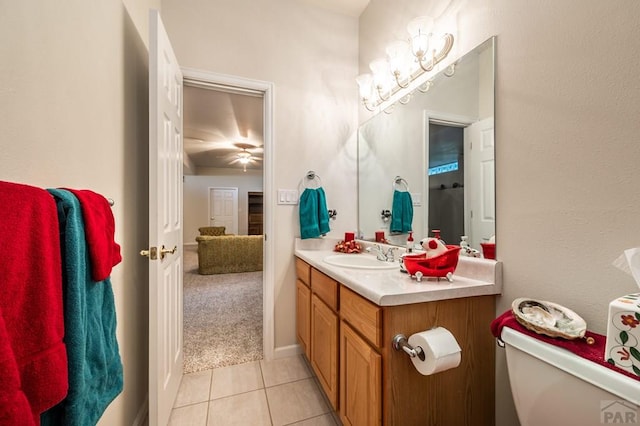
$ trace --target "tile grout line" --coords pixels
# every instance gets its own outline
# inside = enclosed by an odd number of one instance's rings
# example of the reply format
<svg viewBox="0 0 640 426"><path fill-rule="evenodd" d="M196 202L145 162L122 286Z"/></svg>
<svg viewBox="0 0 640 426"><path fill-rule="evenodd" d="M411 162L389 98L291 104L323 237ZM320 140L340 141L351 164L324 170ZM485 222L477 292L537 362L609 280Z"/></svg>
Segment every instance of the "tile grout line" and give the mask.
<svg viewBox="0 0 640 426"><path fill-rule="evenodd" d="M264 378L264 374L262 366L262 362L258 363L260 369L260 373L262 381L264 394L266 402L267 402L267 408L269 415L269 420L271 425L273 426L274 423L272 418L271 409L268 396L267 393L267 388L266 383Z"/></svg>
<svg viewBox="0 0 640 426"><path fill-rule="evenodd" d="M207 409L205 421L205 425L203 426L207 426L209 417L211 402L211 395L213 387L214 373L214 369L211 369L211 377L209 387L209 391L207 397Z"/></svg>

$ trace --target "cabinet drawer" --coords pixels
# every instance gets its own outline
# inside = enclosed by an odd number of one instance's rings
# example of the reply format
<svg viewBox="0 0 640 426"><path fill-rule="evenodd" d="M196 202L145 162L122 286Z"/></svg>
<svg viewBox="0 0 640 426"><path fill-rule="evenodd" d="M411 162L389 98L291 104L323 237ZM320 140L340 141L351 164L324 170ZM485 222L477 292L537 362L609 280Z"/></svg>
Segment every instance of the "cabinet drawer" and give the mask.
<svg viewBox="0 0 640 426"><path fill-rule="evenodd" d="M382 345L382 308L371 302L342 285L340 288L341 316L356 330L379 349Z"/></svg>
<svg viewBox="0 0 640 426"><path fill-rule="evenodd" d="M295 261L296 272L297 278L301 280L305 284L310 288L310 272L311 268L309 264L298 258L296 258Z"/></svg>
<svg viewBox="0 0 640 426"><path fill-rule="evenodd" d="M338 283L334 280L321 272L311 267L311 290L334 311L338 311Z"/></svg>

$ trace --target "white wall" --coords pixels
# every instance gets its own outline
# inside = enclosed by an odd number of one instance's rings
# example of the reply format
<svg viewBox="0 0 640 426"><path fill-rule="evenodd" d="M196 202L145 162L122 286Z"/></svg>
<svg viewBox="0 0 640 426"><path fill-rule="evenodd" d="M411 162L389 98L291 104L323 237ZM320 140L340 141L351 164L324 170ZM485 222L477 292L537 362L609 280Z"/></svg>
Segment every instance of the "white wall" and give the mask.
<svg viewBox="0 0 640 426"><path fill-rule="evenodd" d="M369 61L383 55L385 43L403 34L404 25L413 17L434 12L456 28L456 51L466 52L492 35L497 35L496 133L497 221L497 256L504 264L504 290L498 301L497 314L507 310L514 299L522 296L554 301L571 308L584 317L590 330L605 334L608 302L618 296L638 290L631 279L610 264L624 249L640 245L640 192L637 188L640 177L640 85L637 73L640 68L640 27L637 23L640 15L640 3L633 0L602 2L597 0L529 1L519 0L469 1L378 0L371 3L360 19L360 67L363 72ZM497 425L517 425L511 398L503 350L497 349ZM362 109L361 122L368 117Z"/></svg>
<svg viewBox="0 0 640 426"><path fill-rule="evenodd" d="M115 200L116 241L122 245L123 262L113 269L112 277L118 322L117 335L124 367L124 391L108 408L100 423L106 425L132 425L146 399L148 378L148 285L147 260L140 257L137 252L148 244L148 165L148 80L147 73L148 9L159 5L153 0L140 0L87 2L76 0L63 2L29 1L0 3L0 58L0 179L42 187L66 187L91 189Z"/></svg>
<svg viewBox="0 0 640 426"><path fill-rule="evenodd" d="M354 135L357 125L357 89L353 80L357 74L357 19L317 9L297 1L287 0L254 1L250 0L162 0L164 21L179 62L184 67L266 81L274 83L274 189L296 189L308 170L314 170L320 176L327 195L328 208L338 210L338 218L330 223L333 235L341 235L347 230L356 230L356 148ZM274 219L275 299L275 347L284 349L296 344L295 331L295 275L293 257L294 238L300 235L297 206L275 206ZM264 197L276 197L275 192Z"/></svg>
<svg viewBox="0 0 640 426"><path fill-rule="evenodd" d="M183 198L184 210L184 224L183 228L185 244L196 244L195 238L199 235L198 227L209 226L209 188L215 187L238 188L238 234L246 235L248 229L247 202L247 192L263 191L262 171L249 170L245 173L240 169L239 173L228 172L229 169L218 169L214 171L221 174L212 175L184 176ZM225 231L232 234L231 230Z"/></svg>

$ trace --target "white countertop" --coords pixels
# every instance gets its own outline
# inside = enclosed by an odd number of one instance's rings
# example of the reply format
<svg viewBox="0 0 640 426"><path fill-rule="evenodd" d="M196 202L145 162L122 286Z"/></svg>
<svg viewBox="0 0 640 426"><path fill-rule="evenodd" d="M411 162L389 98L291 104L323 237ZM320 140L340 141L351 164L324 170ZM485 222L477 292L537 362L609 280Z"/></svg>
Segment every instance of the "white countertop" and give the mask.
<svg viewBox="0 0 640 426"><path fill-rule="evenodd" d="M466 297L501 294L502 285L502 264L498 261L461 256L451 282L445 279L423 278L421 282L400 271L399 262L397 269L358 269L331 265L322 259L337 253L332 249L340 240L330 238L304 239L296 238L294 255L369 300L380 306L392 306ZM363 250L372 243L359 241ZM375 256L364 252L352 256ZM402 247L399 252L405 252Z"/></svg>

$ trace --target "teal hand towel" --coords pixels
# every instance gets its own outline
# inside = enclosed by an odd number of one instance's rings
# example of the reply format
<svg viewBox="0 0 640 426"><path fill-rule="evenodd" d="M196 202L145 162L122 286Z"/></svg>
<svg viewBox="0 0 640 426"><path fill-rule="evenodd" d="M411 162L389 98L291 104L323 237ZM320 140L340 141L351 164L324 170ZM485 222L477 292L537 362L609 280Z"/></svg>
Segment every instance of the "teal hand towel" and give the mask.
<svg viewBox="0 0 640 426"><path fill-rule="evenodd" d="M318 217L319 233L322 235L326 235L330 231L329 224L329 216L326 201L326 197L324 189L321 187L316 190L318 213Z"/></svg>
<svg viewBox="0 0 640 426"><path fill-rule="evenodd" d="M97 283L92 280L89 252L86 241L81 205L76 197L70 191L58 189L49 189L57 203L63 270L64 317L65 334L64 341L67 346L69 389L66 399L56 406L41 415L41 425L93 425L97 423L107 407L123 389L123 370L116 335L116 316L113 292L110 277Z"/></svg>
<svg viewBox="0 0 640 426"><path fill-rule="evenodd" d="M299 213L301 236L302 239L313 238L317 238L322 235L326 235L330 230L329 225L329 217L328 210L326 206L326 198L324 190L321 186L320 188L305 188L299 200Z"/></svg>
<svg viewBox="0 0 640 426"><path fill-rule="evenodd" d="M390 228L390 232L406 233L412 231L413 209L413 205L410 193L407 191L402 191L394 190L392 205L392 212Z"/></svg>
<svg viewBox="0 0 640 426"><path fill-rule="evenodd" d="M316 190L311 188L306 188L300 196L299 205L299 214L301 237L303 239L320 237L320 231L318 217L318 199Z"/></svg>

